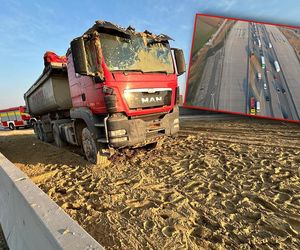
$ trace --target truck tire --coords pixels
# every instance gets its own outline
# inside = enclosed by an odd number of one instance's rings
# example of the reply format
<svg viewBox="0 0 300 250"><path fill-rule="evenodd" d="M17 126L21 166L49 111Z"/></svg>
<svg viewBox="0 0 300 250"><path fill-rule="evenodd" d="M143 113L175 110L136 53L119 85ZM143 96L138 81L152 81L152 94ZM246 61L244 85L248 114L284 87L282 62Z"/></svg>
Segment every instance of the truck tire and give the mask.
<svg viewBox="0 0 300 250"><path fill-rule="evenodd" d="M15 128L14 124L12 123L9 124L9 129L12 130L16 129Z"/></svg>
<svg viewBox="0 0 300 250"><path fill-rule="evenodd" d="M47 132L49 133L44 133L44 141L48 143L52 143L54 140L53 133L51 132Z"/></svg>
<svg viewBox="0 0 300 250"><path fill-rule="evenodd" d="M44 141L45 140L44 135L42 128L42 127L41 123L38 123L37 126L38 139L42 141Z"/></svg>
<svg viewBox="0 0 300 250"><path fill-rule="evenodd" d="M39 139L38 128L37 129L37 124L36 122L33 126L33 129L37 139Z"/></svg>
<svg viewBox="0 0 300 250"><path fill-rule="evenodd" d="M84 128L82 131L82 142L83 150L87 160L93 164L104 166L108 166L110 163L109 158L109 154L105 151L104 147L97 143L94 139L92 135L92 134L88 128Z"/></svg>
<svg viewBox="0 0 300 250"><path fill-rule="evenodd" d="M54 142L56 146L61 148L62 147L63 147L67 144L61 139L60 135L59 128L57 124L54 124L53 127L53 136Z"/></svg>

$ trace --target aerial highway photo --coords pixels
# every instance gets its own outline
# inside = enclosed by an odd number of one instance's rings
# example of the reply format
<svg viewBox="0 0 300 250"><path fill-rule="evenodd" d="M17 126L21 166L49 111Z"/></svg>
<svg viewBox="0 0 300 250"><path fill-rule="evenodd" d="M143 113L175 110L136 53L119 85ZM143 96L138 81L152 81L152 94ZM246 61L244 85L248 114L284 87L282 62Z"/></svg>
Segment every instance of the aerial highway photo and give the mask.
<svg viewBox="0 0 300 250"><path fill-rule="evenodd" d="M300 30L296 28L227 18L202 15L197 15L191 57L190 69L188 78L186 98L186 105L207 109L267 117L291 120L299 120L300 114Z"/></svg>

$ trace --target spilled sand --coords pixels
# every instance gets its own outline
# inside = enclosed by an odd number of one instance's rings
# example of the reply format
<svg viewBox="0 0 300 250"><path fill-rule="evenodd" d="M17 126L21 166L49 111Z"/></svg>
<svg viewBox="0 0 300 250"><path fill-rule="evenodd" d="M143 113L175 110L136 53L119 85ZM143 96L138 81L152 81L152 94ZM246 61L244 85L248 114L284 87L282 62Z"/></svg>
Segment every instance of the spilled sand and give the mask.
<svg viewBox="0 0 300 250"><path fill-rule="evenodd" d="M277 249L300 249L300 125L258 120L225 121L186 121L181 124L182 128L178 138L166 140L158 149L148 148L133 150L124 150L114 157L112 166L104 168L88 164L78 153L75 148L60 149L37 140L31 130L9 131L0 132L0 151L21 169L43 190L90 234L107 249Z"/></svg>

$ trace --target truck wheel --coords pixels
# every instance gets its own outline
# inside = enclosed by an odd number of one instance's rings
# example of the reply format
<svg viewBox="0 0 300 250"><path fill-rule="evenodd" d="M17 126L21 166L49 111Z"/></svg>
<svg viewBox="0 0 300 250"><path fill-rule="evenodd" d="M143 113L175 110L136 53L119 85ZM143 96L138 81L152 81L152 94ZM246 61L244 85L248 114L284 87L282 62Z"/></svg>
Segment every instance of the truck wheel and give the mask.
<svg viewBox="0 0 300 250"><path fill-rule="evenodd" d="M57 147L61 147L60 148L65 146L67 144L61 139L58 125L54 124L53 127L53 134L54 142Z"/></svg>
<svg viewBox="0 0 300 250"><path fill-rule="evenodd" d="M38 125L36 122L33 126L34 132L36 136L37 139L41 139L39 137L38 129Z"/></svg>
<svg viewBox="0 0 300 250"><path fill-rule="evenodd" d="M38 138L39 140L44 141L45 140L43 130L42 129L42 125L39 123L37 126Z"/></svg>
<svg viewBox="0 0 300 250"><path fill-rule="evenodd" d="M43 126L40 122L37 126L38 136L41 141L46 141L46 137L45 133L43 129Z"/></svg>
<svg viewBox="0 0 300 250"><path fill-rule="evenodd" d="M12 123L9 124L9 129L12 130L16 129L15 128L14 124Z"/></svg>
<svg viewBox="0 0 300 250"><path fill-rule="evenodd" d="M92 163L95 164L103 166L108 166L110 163L109 159L109 155L102 146L98 144L94 139L89 129L85 127L82 131L82 144L85 155L87 160Z"/></svg>
<svg viewBox="0 0 300 250"><path fill-rule="evenodd" d="M45 142L50 143L52 143L54 141L53 134L52 132L47 132L49 133L44 133L44 136Z"/></svg>

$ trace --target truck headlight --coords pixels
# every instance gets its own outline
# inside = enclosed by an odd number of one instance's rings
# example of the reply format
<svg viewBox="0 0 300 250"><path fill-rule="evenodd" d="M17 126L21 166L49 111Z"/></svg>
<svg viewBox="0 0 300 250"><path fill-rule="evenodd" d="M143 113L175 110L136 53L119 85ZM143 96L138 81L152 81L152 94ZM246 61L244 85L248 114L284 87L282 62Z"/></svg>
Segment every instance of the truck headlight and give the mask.
<svg viewBox="0 0 300 250"><path fill-rule="evenodd" d="M117 130L109 131L110 138L111 137L121 136L126 134L126 130L124 129L119 129L121 130Z"/></svg>

